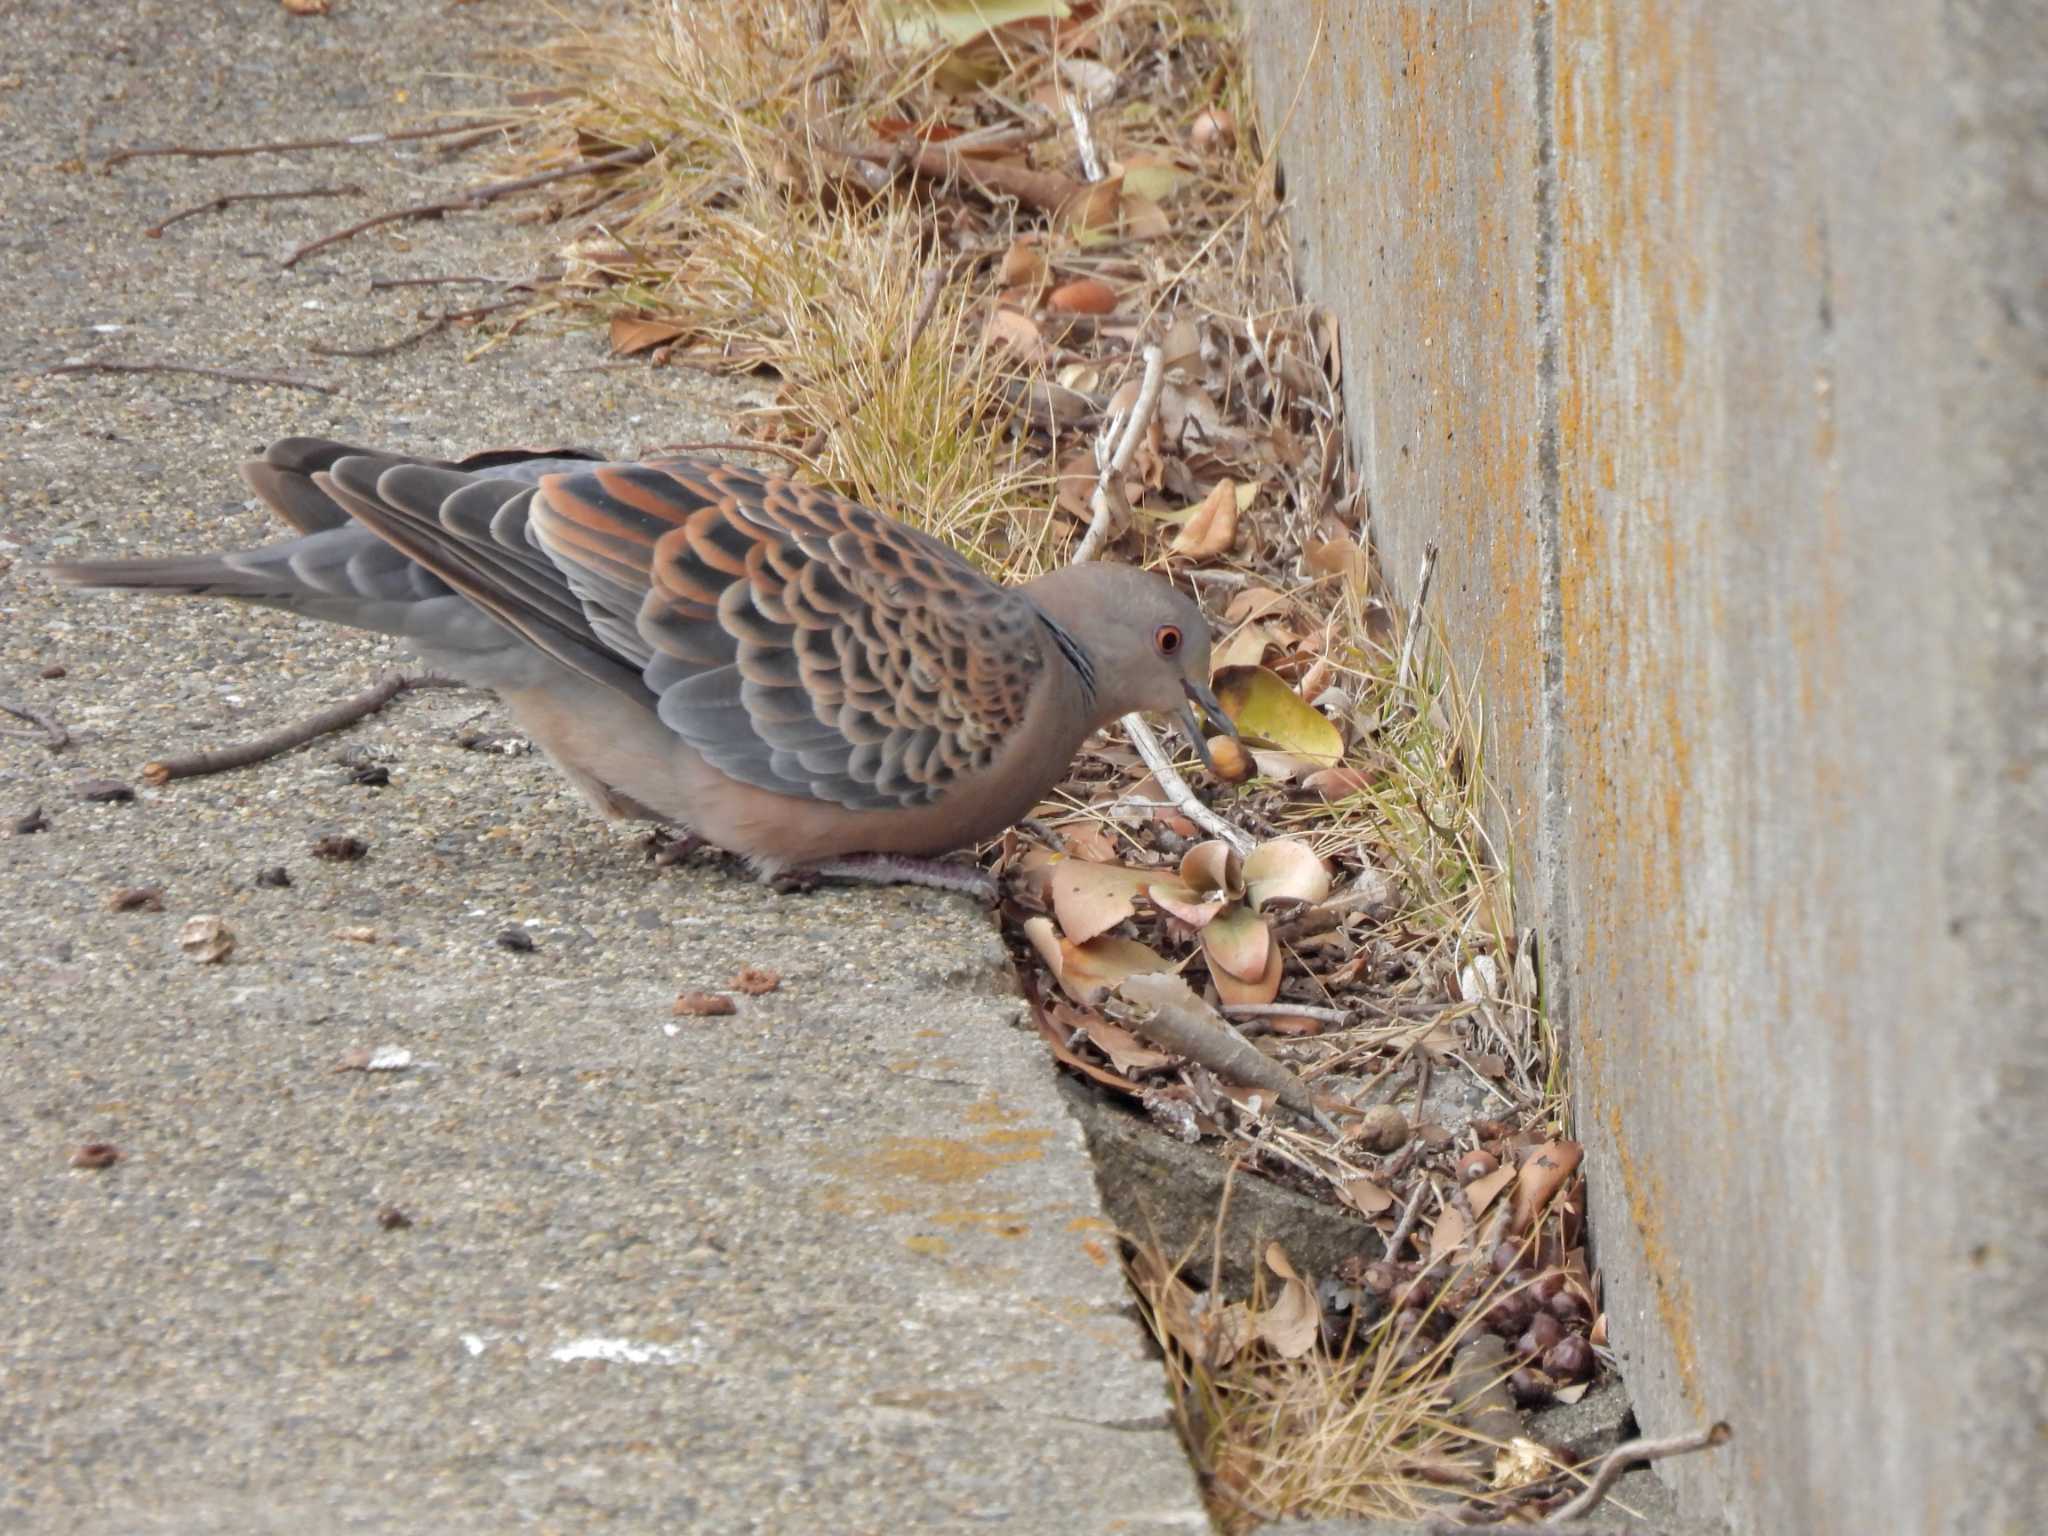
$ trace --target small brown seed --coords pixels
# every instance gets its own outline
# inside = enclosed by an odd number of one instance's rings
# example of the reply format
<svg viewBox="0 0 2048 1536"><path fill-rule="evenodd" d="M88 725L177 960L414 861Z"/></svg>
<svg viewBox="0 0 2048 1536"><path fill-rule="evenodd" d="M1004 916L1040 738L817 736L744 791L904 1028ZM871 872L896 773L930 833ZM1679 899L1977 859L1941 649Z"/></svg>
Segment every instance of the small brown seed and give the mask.
<svg viewBox="0 0 2048 1536"><path fill-rule="evenodd" d="M125 1156L118 1147L111 1143L93 1142L81 1146L71 1154L70 1165L75 1168L93 1170L99 1170L111 1167Z"/></svg>
<svg viewBox="0 0 2048 1536"><path fill-rule="evenodd" d="M730 1015L736 1013L736 1005L732 999L721 994L706 992L688 992L677 996L672 1012L678 1016L693 1016L706 1017Z"/></svg>

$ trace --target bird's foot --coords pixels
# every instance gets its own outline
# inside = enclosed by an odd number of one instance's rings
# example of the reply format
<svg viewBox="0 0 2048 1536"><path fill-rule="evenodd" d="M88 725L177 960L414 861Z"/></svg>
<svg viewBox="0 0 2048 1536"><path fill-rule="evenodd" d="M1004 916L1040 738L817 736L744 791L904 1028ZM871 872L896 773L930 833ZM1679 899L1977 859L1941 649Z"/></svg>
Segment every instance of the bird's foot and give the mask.
<svg viewBox="0 0 2048 1536"><path fill-rule="evenodd" d="M877 884L913 884L964 895L992 906L1001 894L997 882L987 871L960 861L913 857L893 854L857 854L805 866L803 871L817 877ZM798 874L796 869L784 873Z"/></svg>
<svg viewBox="0 0 2048 1536"><path fill-rule="evenodd" d="M792 895L807 894L816 890L823 881L819 870L804 865L779 870L766 877L766 882L777 895Z"/></svg>
<svg viewBox="0 0 2048 1536"><path fill-rule="evenodd" d="M709 846L707 840L693 833L686 832L672 838L664 828L657 828L649 832L641 845L656 868L666 868L681 862L697 851Z"/></svg>

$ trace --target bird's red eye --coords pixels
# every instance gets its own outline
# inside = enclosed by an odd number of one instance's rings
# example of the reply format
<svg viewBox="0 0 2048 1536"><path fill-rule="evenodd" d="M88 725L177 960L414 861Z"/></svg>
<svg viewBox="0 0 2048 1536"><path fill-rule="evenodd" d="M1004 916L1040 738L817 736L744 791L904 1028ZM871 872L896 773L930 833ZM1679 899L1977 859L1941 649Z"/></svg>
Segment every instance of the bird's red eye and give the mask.
<svg viewBox="0 0 2048 1536"><path fill-rule="evenodd" d="M1182 632L1178 626L1169 624L1160 626L1155 633L1155 645L1161 656L1174 656L1181 650L1183 642Z"/></svg>

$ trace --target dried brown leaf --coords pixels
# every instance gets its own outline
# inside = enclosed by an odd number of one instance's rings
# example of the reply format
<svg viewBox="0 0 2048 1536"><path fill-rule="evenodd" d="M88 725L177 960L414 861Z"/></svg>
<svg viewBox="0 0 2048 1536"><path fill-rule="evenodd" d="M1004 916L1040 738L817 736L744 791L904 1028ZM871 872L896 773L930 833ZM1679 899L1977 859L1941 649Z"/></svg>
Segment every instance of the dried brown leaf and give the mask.
<svg viewBox="0 0 2048 1536"><path fill-rule="evenodd" d="M1203 950L1213 975L1220 971L1241 982L1261 982L1276 951L1266 922L1246 906L1233 906L1211 919L1202 929Z"/></svg>
<svg viewBox="0 0 2048 1536"><path fill-rule="evenodd" d="M1048 886L1051 905L1065 939L1083 945L1131 917L1136 901L1152 874L1114 864L1099 864L1070 857L1051 865Z"/></svg>
<svg viewBox="0 0 2048 1536"><path fill-rule="evenodd" d="M631 356L677 340L686 334L687 327L674 322L644 316L614 315L610 322L609 333L611 350L617 356Z"/></svg>
<svg viewBox="0 0 2048 1536"><path fill-rule="evenodd" d="M1273 839L1260 844L1244 861L1243 876L1252 907L1261 908L1273 900L1293 899L1312 904L1322 901L1330 891L1329 869L1307 844L1293 839Z"/></svg>
<svg viewBox="0 0 2048 1536"><path fill-rule="evenodd" d="M1228 551L1235 541L1238 516L1238 498L1236 483L1226 478L1216 484L1197 507L1170 546L1172 553L1196 559L1212 558Z"/></svg>
<svg viewBox="0 0 2048 1536"><path fill-rule="evenodd" d="M1313 1289L1293 1268L1281 1246L1276 1242L1268 1245L1265 1261L1282 1282L1281 1292L1271 1306L1257 1317L1257 1331L1261 1340L1283 1358L1296 1359L1308 1353L1320 1337L1322 1317L1320 1305Z"/></svg>
<svg viewBox="0 0 2048 1536"><path fill-rule="evenodd" d="M1080 945L1061 936L1050 918L1041 916L1028 919L1022 929L1070 999L1089 1007L1097 1003L1121 981L1132 975L1172 970L1171 964L1146 946L1133 940L1105 936Z"/></svg>
<svg viewBox="0 0 2048 1536"><path fill-rule="evenodd" d="M1115 290L1099 279L1090 277L1074 280L1056 288L1047 296L1048 308L1065 313L1100 315L1112 313L1116 307L1117 299Z"/></svg>
<svg viewBox="0 0 2048 1536"><path fill-rule="evenodd" d="M1578 1167L1583 1154L1582 1146L1574 1141L1553 1140L1530 1149L1522 1160L1517 1178L1511 1227L1517 1233L1526 1233L1552 1198Z"/></svg>

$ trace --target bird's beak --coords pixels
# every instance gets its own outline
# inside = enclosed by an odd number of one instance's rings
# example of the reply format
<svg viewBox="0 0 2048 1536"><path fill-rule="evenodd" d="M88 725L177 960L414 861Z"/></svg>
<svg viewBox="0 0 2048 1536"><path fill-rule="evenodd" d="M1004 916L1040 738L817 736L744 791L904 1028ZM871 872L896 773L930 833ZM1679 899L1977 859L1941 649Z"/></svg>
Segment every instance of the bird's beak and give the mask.
<svg viewBox="0 0 2048 1536"><path fill-rule="evenodd" d="M1197 712L1197 706L1214 729L1234 739L1238 736L1237 730L1211 690L1201 682L1183 678L1183 688L1188 701L1179 712L1178 718L1194 750L1204 764L1212 773L1216 771Z"/></svg>

